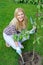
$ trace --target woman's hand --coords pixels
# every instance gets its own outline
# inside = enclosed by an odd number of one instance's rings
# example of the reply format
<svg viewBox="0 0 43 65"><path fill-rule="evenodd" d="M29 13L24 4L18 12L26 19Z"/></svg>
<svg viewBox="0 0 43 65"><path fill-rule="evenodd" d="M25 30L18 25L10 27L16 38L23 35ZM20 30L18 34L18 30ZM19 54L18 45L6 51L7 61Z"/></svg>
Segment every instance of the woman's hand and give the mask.
<svg viewBox="0 0 43 65"><path fill-rule="evenodd" d="M18 42L16 40L15 43L16 47L18 47Z"/></svg>
<svg viewBox="0 0 43 65"><path fill-rule="evenodd" d="M33 29L36 30L36 26L33 26Z"/></svg>
<svg viewBox="0 0 43 65"><path fill-rule="evenodd" d="M37 32L37 27L35 26L33 26L34 31Z"/></svg>

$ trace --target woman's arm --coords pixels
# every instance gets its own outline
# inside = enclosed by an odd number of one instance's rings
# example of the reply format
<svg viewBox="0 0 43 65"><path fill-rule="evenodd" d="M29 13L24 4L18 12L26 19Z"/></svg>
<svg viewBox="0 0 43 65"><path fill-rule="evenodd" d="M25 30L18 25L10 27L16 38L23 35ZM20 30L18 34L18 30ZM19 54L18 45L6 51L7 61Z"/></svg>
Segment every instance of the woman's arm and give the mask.
<svg viewBox="0 0 43 65"><path fill-rule="evenodd" d="M36 26L32 26L34 27L29 31L29 34L31 34L35 33L36 29Z"/></svg>
<svg viewBox="0 0 43 65"><path fill-rule="evenodd" d="M18 42L16 40L15 43L16 47L18 47Z"/></svg>

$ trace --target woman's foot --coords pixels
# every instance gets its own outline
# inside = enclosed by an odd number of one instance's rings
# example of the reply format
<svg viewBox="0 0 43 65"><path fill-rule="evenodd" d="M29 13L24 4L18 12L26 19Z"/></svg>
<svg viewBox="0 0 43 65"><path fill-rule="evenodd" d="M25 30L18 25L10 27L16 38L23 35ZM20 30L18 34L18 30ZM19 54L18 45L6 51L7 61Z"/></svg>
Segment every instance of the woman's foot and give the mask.
<svg viewBox="0 0 43 65"><path fill-rule="evenodd" d="M10 47L10 45L6 43L6 47Z"/></svg>

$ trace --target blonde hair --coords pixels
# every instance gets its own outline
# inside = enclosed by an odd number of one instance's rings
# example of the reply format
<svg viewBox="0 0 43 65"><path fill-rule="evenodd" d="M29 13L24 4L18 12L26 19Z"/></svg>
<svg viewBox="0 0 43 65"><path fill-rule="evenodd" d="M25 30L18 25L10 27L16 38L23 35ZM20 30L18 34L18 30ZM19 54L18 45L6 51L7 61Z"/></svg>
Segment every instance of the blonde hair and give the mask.
<svg viewBox="0 0 43 65"><path fill-rule="evenodd" d="M16 25L16 30L20 30L21 32L22 29L26 29L27 27L27 18L25 14L23 9L21 8L16 8L14 14L14 19L11 24ZM24 20L21 22L20 23L17 19L17 15L19 11L22 11L24 15Z"/></svg>
<svg viewBox="0 0 43 65"><path fill-rule="evenodd" d="M27 18L25 14L23 9L21 8L16 8L15 12L14 13L15 18L16 17L18 12L21 11L24 13L24 19L20 24L19 20L16 24L16 30L26 29L27 25Z"/></svg>
<svg viewBox="0 0 43 65"><path fill-rule="evenodd" d="M24 10L21 8L16 8L14 14L15 18L20 10L21 11L24 13L25 16Z"/></svg>

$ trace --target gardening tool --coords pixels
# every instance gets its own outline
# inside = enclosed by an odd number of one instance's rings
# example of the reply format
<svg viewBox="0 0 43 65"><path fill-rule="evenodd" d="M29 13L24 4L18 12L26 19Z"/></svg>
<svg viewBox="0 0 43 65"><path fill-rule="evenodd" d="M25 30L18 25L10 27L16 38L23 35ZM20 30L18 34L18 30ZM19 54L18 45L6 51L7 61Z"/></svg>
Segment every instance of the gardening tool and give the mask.
<svg viewBox="0 0 43 65"><path fill-rule="evenodd" d="M22 64L25 65L25 64L22 54L20 54L20 56L22 60Z"/></svg>
<svg viewBox="0 0 43 65"><path fill-rule="evenodd" d="M16 52L20 55L22 62L23 65L25 64L22 54L22 52L20 48L18 47L17 46Z"/></svg>

